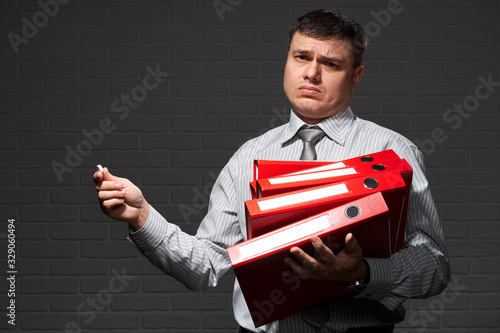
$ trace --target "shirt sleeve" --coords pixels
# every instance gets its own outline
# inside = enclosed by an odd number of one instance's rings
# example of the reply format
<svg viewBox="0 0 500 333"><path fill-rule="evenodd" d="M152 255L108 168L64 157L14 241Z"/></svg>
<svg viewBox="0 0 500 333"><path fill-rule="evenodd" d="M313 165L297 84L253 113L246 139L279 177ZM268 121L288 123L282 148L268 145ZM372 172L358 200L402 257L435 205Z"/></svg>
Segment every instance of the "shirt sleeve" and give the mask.
<svg viewBox="0 0 500 333"><path fill-rule="evenodd" d="M208 212L201 224L195 237L183 232L177 225L170 223L152 207L147 222L140 230L129 230L129 238L150 261L154 265L184 284L189 289L200 291L216 285L218 280L231 266L226 250L227 247L241 241L243 237L240 230L236 210L236 193L231 170L234 170L231 160L221 172L214 185L210 198Z"/></svg>
<svg viewBox="0 0 500 333"><path fill-rule="evenodd" d="M440 293L446 286L450 279L450 269L446 253L444 235L440 219L432 197L424 171L423 157L418 148L411 146L400 153L400 157L406 159L413 169L413 177L406 226L405 245L403 249L395 253L390 258L365 258L370 268L370 280L367 286L357 297L363 297L376 300L391 310L395 309L408 298L426 298Z"/></svg>

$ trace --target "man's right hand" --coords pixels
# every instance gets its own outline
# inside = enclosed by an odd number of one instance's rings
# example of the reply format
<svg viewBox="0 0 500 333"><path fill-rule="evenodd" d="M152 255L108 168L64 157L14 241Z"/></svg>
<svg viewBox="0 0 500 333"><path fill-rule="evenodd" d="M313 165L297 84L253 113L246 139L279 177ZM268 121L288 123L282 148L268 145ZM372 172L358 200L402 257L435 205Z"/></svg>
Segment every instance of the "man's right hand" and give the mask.
<svg viewBox="0 0 500 333"><path fill-rule="evenodd" d="M102 210L107 216L116 220L128 222L134 229L139 230L146 222L149 214L150 206L145 199L140 189L127 179L114 176L110 174L108 169L104 168L103 172L96 171L93 176L94 183L96 183L96 188L98 192L98 196Z"/></svg>

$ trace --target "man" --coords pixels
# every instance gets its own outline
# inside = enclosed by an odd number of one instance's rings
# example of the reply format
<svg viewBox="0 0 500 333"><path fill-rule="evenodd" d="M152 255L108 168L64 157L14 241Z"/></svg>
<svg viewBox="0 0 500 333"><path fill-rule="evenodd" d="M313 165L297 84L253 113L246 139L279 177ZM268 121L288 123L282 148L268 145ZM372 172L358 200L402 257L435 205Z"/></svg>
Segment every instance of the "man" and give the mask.
<svg viewBox="0 0 500 333"><path fill-rule="evenodd" d="M221 172L213 188L208 211L195 236L186 235L175 225L168 223L145 199L138 188L126 179L112 176L107 169L94 175L102 210L111 218L128 222L131 228L130 238L153 264L194 290L202 290L216 285L219 278L231 267L225 248L246 239L244 201L251 199L247 183L252 180L252 163L254 159L297 160L304 146L297 132L305 125L317 125L325 134L315 146L318 159L336 161L384 150L392 149L413 166L414 174L407 223L405 248L388 258L363 258L362 249L352 234L346 235L346 247L336 255L316 236L310 239L320 258L313 258L298 248L293 248L286 262L292 274L304 279L329 279L348 283L361 280L363 287L354 294L333 300L326 306L326 312L319 321L310 319L310 311L305 311L276 322L255 328L236 280L234 289L233 304L236 319L240 326L240 332L392 332L396 323L404 319L404 309L401 304L408 298L421 298L436 295L444 289L449 280L449 265L445 254L442 228L424 175L422 155L413 143L396 133L355 116L350 109L350 100L363 75L362 59L367 44L361 25L337 12L318 10L304 15L291 26L289 34L289 50L284 73L284 91L292 106L290 122L245 143L233 156Z"/></svg>

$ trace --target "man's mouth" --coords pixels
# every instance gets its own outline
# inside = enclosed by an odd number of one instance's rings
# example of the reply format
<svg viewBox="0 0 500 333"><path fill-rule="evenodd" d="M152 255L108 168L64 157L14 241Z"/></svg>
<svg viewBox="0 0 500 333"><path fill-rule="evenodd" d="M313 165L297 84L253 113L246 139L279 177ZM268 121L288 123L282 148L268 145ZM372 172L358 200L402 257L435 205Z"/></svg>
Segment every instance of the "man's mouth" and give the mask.
<svg viewBox="0 0 500 333"><path fill-rule="evenodd" d="M299 90L302 95L309 96L313 96L318 94L321 93L320 89L316 88L318 87L308 85L304 85L299 87Z"/></svg>

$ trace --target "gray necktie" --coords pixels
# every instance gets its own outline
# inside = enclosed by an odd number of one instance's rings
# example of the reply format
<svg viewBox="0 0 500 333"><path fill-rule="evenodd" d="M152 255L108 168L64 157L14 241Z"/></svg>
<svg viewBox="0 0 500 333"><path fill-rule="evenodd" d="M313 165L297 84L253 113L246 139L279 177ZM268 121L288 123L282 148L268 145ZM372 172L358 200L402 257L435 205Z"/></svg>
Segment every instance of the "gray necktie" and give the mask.
<svg viewBox="0 0 500 333"><path fill-rule="evenodd" d="M315 145L325 134L320 128L316 127L311 127L309 128L305 127L300 129L298 133L304 144L302 152L299 160L316 160L317 156L315 148ZM304 310L301 313L302 319L306 322L318 328L319 328L329 319L330 315L329 304L325 303L326 304L320 304Z"/></svg>
<svg viewBox="0 0 500 333"><path fill-rule="evenodd" d="M315 145L325 134L320 128L316 127L312 127L308 128L304 127L305 128L300 129L298 133L303 142L303 149L299 160L316 160L317 156L315 148Z"/></svg>

